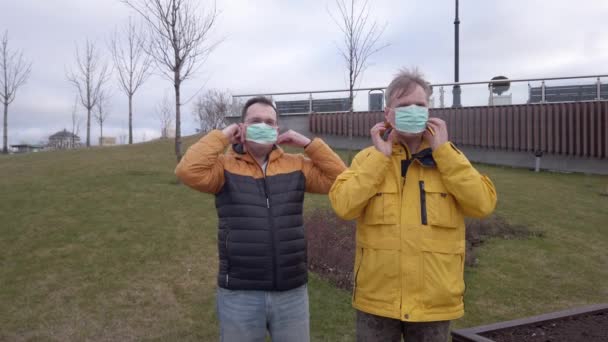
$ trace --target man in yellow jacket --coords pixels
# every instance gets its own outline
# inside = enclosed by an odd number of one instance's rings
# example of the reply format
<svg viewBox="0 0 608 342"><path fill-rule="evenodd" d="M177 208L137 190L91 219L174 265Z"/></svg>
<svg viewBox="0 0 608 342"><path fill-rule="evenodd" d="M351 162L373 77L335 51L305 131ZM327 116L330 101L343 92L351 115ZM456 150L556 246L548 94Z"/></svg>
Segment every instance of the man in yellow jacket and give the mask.
<svg viewBox="0 0 608 342"><path fill-rule="evenodd" d="M264 341L268 332L273 341L309 341L309 310L308 306L306 244L302 213L305 192L327 193L336 178L346 167L340 158L320 138L310 139L290 129L279 136L277 111L272 101L264 97L255 97L246 102L242 111L243 123L231 125L222 130L213 130L190 148L179 163L175 171L178 177L187 185L197 190L215 195L218 218L218 251L219 257L217 305L221 341L231 342ZM306 155L284 153L278 144L303 148Z"/></svg>
<svg viewBox="0 0 608 342"><path fill-rule="evenodd" d="M495 189L490 179L478 172L461 152L449 141L445 121L428 117L429 85L417 71L402 70L389 85L386 92L385 122L377 124L370 130L373 146L365 149L356 155L350 168L338 176L329 194L333 208L340 218L357 220L353 305L357 310L357 339L361 341L400 341L402 336L408 341L447 341L450 321L463 316L465 233L464 216L481 217L488 215L494 210L497 198Z"/></svg>

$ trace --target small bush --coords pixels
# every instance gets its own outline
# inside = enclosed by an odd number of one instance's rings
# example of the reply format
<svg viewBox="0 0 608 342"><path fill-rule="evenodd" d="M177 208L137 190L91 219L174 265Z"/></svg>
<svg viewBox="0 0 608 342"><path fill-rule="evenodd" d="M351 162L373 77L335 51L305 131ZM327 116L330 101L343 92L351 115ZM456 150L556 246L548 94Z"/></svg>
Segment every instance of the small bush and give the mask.
<svg viewBox="0 0 608 342"><path fill-rule="evenodd" d="M478 247L488 239L493 238L511 239L522 238L527 238L533 236L542 237L544 233L531 231L527 227L519 225L511 225L502 217L496 215L492 215L486 218L482 219L465 218L466 232L466 249L465 262L466 266L474 266L478 263L475 247Z"/></svg>
<svg viewBox="0 0 608 342"><path fill-rule="evenodd" d="M353 283L353 271L354 265L356 225L355 221L344 221L337 217L331 209L315 209L305 219L305 223L308 246L308 264L309 270L316 273L336 286L351 291ZM511 239L518 238L527 238L531 236L543 237L543 233L530 231L527 227L509 224L504 218L493 215L484 219L466 219L466 254L465 263L468 267L477 265L477 259L475 247L479 246L488 239L493 238Z"/></svg>
<svg viewBox="0 0 608 342"><path fill-rule="evenodd" d="M335 215L331 209L316 209L306 217L305 222L306 232L308 244L308 264L309 270L318 274L340 288L348 290L352 290L355 249L355 221L343 221Z"/></svg>

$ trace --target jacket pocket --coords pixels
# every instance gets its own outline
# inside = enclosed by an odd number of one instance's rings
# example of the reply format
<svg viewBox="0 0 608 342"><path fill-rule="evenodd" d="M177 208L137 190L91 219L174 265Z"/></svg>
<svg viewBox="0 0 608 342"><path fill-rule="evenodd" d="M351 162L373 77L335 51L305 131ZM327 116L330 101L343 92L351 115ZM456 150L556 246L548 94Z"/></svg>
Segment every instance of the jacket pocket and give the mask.
<svg viewBox="0 0 608 342"><path fill-rule="evenodd" d="M399 263L399 251L395 250L390 250L366 248L361 248L358 252L360 252L358 266L356 271L353 295L357 302L361 301L366 302L394 304L399 300L399 271L398 267Z"/></svg>
<svg viewBox="0 0 608 342"><path fill-rule="evenodd" d="M421 247L422 253L422 269L423 285L422 300L425 308L448 311L456 311L462 304L465 287L464 282L464 259L465 241L447 241L426 239L422 239Z"/></svg>
<svg viewBox="0 0 608 342"><path fill-rule="evenodd" d="M398 212L397 208L398 204L398 196L397 189L392 189L386 186L373 196L369 201L365 210L363 222L368 225L396 224L398 220Z"/></svg>
<svg viewBox="0 0 608 342"><path fill-rule="evenodd" d="M449 228L456 228L461 225L463 218L457 207L457 203L454 198L441 183L433 182L421 182L420 192L421 190L421 208L422 224L427 224L433 226L437 226ZM426 223L423 221L426 217Z"/></svg>

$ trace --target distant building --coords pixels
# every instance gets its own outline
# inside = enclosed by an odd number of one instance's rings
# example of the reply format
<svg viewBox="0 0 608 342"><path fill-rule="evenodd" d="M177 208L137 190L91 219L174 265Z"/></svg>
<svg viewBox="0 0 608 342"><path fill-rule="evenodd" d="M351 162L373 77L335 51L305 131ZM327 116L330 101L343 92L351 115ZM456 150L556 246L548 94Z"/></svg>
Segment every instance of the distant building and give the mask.
<svg viewBox="0 0 608 342"><path fill-rule="evenodd" d="M64 129L63 131L60 131L54 134L49 137L48 147L52 149L71 149L76 148L81 146L80 137Z"/></svg>
<svg viewBox="0 0 608 342"><path fill-rule="evenodd" d="M600 84L598 90L598 84L588 84L578 85L572 84L574 85L550 86L544 86L544 102L568 102L591 101L599 100L608 98L608 84ZM529 87L529 98L528 103L540 103L543 99L543 89L541 85L540 87Z"/></svg>
<svg viewBox="0 0 608 342"><path fill-rule="evenodd" d="M44 148L43 146L37 145L22 144L19 144L15 145L11 145L12 153L21 153L38 152L43 150Z"/></svg>
<svg viewBox="0 0 608 342"><path fill-rule="evenodd" d="M109 146L116 145L116 137L100 137L99 140L99 145L102 146Z"/></svg>

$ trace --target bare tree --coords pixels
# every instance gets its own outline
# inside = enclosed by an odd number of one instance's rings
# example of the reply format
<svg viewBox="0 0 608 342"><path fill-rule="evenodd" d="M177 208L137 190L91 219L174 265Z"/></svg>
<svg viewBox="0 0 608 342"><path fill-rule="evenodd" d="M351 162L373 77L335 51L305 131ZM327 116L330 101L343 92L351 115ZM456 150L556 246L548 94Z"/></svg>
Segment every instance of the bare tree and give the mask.
<svg viewBox="0 0 608 342"><path fill-rule="evenodd" d="M9 41L8 36L8 31L5 31L2 39L0 67L0 72L3 72L0 76L0 100L4 106L3 129L3 148L2 153L8 154L8 107L14 100L18 89L27 82L31 71L31 63L25 60L22 52L10 50L8 46Z"/></svg>
<svg viewBox="0 0 608 342"><path fill-rule="evenodd" d="M96 103L93 114L95 121L100 125L100 130L99 145L103 145L103 125L109 115L109 109L108 111L109 103L109 98L107 92L102 89L99 93L98 100Z"/></svg>
<svg viewBox="0 0 608 342"><path fill-rule="evenodd" d="M147 24L150 41L146 51L154 60L156 65L163 75L173 82L175 93L175 150L177 161L181 160L181 99L180 88L183 81L191 77L206 59L217 44L210 42L209 35L216 22L218 14L215 4L209 8L201 10L196 6L194 0L121 0L127 5L141 15Z"/></svg>
<svg viewBox="0 0 608 342"><path fill-rule="evenodd" d="M75 148L77 146L76 141L76 136L80 135L80 130L82 121L77 112L78 108L78 97L76 97L72 110L71 120L72 125L71 134L72 134L71 139L72 148Z"/></svg>
<svg viewBox="0 0 608 342"><path fill-rule="evenodd" d="M347 68L349 83L349 128L348 126L349 137L352 146L353 122L353 106L354 94L353 90L361 76L368 66L368 59L374 54L388 46L388 44L379 44L380 39L387 25L379 26L376 21L370 19L370 15L369 0L363 0L361 4L359 0L336 0L339 17L337 18L330 14L343 33L343 43L338 47L340 54L343 58ZM352 156L351 147L349 147L349 163Z"/></svg>
<svg viewBox="0 0 608 342"><path fill-rule="evenodd" d="M173 113L171 108L172 106L168 97L164 96L161 102L158 104L156 114L160 122L161 132L161 138L168 138L170 134L169 135L169 130L173 122Z"/></svg>
<svg viewBox="0 0 608 342"><path fill-rule="evenodd" d="M87 120L86 125L87 127L86 146L90 147L90 136L91 116L93 108L97 105L103 85L107 82L110 76L110 71L106 63L101 64L100 57L94 43L90 42L87 38L84 55L82 55L80 50L77 45L75 54L77 67L66 74L68 79L77 89L80 101L83 106L87 111Z"/></svg>
<svg viewBox="0 0 608 342"><path fill-rule="evenodd" d="M225 119L229 114L240 111L241 102L233 99L230 93L226 91L223 92L215 89L210 89L205 93L200 95L194 104L194 115L196 120L199 124L200 128L203 132L224 127L227 124Z"/></svg>
<svg viewBox="0 0 608 342"><path fill-rule="evenodd" d="M135 93L144 82L148 79L151 74L152 58L144 52L147 45L145 37L141 32L133 23L129 16L129 24L122 29L123 38L120 39L118 29L115 33L111 41L111 50L115 66L118 72L118 77L120 88L128 96L128 105L129 144L133 144L133 126L132 122L133 112L133 97Z"/></svg>

